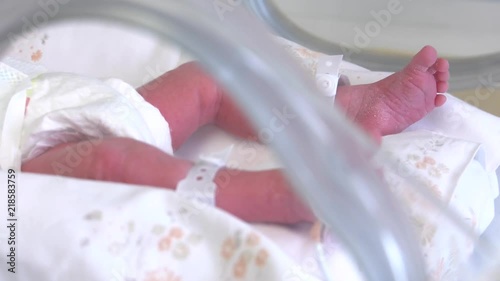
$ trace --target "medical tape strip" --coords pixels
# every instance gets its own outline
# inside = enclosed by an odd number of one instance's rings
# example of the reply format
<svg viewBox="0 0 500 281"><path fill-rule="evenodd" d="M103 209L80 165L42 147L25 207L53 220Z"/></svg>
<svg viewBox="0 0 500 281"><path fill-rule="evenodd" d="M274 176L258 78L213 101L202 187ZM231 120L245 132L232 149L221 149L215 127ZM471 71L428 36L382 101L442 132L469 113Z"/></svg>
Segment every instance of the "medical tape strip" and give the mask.
<svg viewBox="0 0 500 281"><path fill-rule="evenodd" d="M224 166L232 150L233 146L232 146L222 151L206 156L202 155L197 163L191 168L186 177L186 178L179 182L176 189L176 193L182 197L189 200L200 203L215 206L215 198L217 186L214 181L213 181L219 169Z"/></svg>
<svg viewBox="0 0 500 281"><path fill-rule="evenodd" d="M186 199L197 202L215 206L215 200L216 184L212 181L221 166L215 165L215 164L202 161L195 164L189 172L185 179L178 183L176 192L181 196Z"/></svg>
<svg viewBox="0 0 500 281"><path fill-rule="evenodd" d="M327 97L334 97L336 94L339 81L339 77L340 65L342 61L343 55L329 56L324 55L318 58L316 70L316 84L322 94Z"/></svg>
<svg viewBox="0 0 500 281"><path fill-rule="evenodd" d="M27 93L31 86L28 76L21 72L5 64L0 63L0 86L2 89L2 95L7 95L8 93L15 92L15 93L10 99L5 112L0 139L0 168L5 170L11 168L20 170L21 164L21 159L22 155L20 146L24 119Z"/></svg>

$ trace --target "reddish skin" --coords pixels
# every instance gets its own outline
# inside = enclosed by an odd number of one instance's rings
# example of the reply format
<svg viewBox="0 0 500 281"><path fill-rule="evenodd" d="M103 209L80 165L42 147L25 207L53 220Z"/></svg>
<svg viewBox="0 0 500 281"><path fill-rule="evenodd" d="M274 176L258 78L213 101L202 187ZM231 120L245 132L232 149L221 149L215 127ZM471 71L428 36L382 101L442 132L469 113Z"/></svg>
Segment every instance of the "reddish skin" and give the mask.
<svg viewBox="0 0 500 281"><path fill-rule="evenodd" d="M383 135L397 133L423 117L435 107L444 104L445 98L436 92L446 92L448 85L448 61L437 58L436 51L431 47L424 47L403 70L373 84L356 86L341 87L336 97L336 101L349 117L377 140ZM237 107L211 78L194 63L188 63L177 68L138 89L139 93L149 102L158 108L170 125L173 147L177 150L199 127L209 124L214 124L231 133L241 137L256 138L254 131ZM126 138L110 138L101 141L83 162L64 176L145 185L175 189L178 182L184 178L193 164L188 161L176 158L146 144ZM230 170L224 168L219 171L215 179L218 189L216 197L217 206L249 222L295 223L302 221L313 221L314 217L293 193L279 169L256 172ZM24 163L22 167L22 171L47 174L57 174L51 164L56 161L63 162L68 148L79 143L65 143L51 149L38 157Z"/></svg>
<svg viewBox="0 0 500 281"><path fill-rule="evenodd" d="M448 88L449 70L448 61L437 57L437 51L432 47L426 46L418 53L402 71L397 72L382 80L372 84L344 87L340 87L335 100L345 111L349 119L360 125L376 140L380 142L382 136L401 132L410 125L421 119L436 107L442 106L446 101L446 96L437 94L446 92Z"/></svg>

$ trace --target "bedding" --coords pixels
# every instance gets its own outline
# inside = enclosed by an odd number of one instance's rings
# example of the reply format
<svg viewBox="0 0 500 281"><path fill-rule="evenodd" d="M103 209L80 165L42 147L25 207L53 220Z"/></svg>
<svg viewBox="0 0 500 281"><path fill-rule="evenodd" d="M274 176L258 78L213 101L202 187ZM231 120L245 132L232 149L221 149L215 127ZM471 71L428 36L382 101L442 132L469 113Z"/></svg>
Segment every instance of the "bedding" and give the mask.
<svg viewBox="0 0 500 281"><path fill-rule="evenodd" d="M390 153L400 164L401 170L395 171L387 169L384 172L394 192L398 192L403 203L409 206L409 213L424 250L432 280L455 280L462 262L466 261L472 252L474 239L456 233L462 233L427 203L409 188L408 178L417 176L431 193L444 200L449 208L457 212L460 219L478 235L487 228L494 216L494 200L498 193L498 179L495 173L488 172L484 167L483 157L484 151L478 143L452 138L430 131L419 130L383 138L381 154ZM197 154L220 150L232 144L236 144L228 161L231 167L254 170L279 168L280 164L271 152L262 145L236 139L214 127L206 127L197 133L177 152L178 156L195 159ZM304 226L289 228L279 226L258 225L254 226L268 236L298 262L297 268L301 268L312 274L319 274L314 242L309 235L308 228ZM335 249L328 258L331 272L345 280L363 280L347 252L340 243L335 242L328 247ZM248 156L249 149L253 149L254 157Z"/></svg>
<svg viewBox="0 0 500 281"><path fill-rule="evenodd" d="M393 190L403 196L404 204L410 205L409 212L421 241L432 280L456 280L460 264L466 261L472 252L474 239L463 235L457 235L460 231L445 218L437 216L438 210L430 210L426 202L412 202L419 196L408 190L408 180L416 175L433 194L445 201L448 207L458 213L459 218L478 235L484 232L494 218L495 210L494 202L498 195L498 176L500 163L496 157L500 142L489 142L500 136L493 128L500 128L500 118L481 111L447 94L448 103L412 126L403 133L383 138L381 155L388 153L401 164L401 170L395 171L388 169L384 170ZM280 168L280 163L264 145L237 139L213 127L207 127L198 132L177 152L178 156L195 159L197 154L220 150L232 144L236 144L228 163L233 168L257 170L263 169ZM315 247L306 230L300 229L282 231L281 227L264 226L256 225L296 259L299 268L305 268L316 273L320 270L316 260ZM336 242L332 247L337 250L331 255L329 264L336 276L344 277L349 276L350 280L363 280L347 252ZM388 73L370 72L344 62L341 66L341 74L348 78L352 84L373 82L386 77ZM452 126L443 125L457 119L462 121L459 130ZM438 122L433 121L447 115L450 119ZM248 156L248 149L252 149L254 153ZM489 125L485 127L477 126L478 123ZM474 130L480 134L469 134Z"/></svg>
<svg viewBox="0 0 500 281"><path fill-rule="evenodd" d="M52 281L81 280L117 280L155 281L164 280L176 281L191 280L279 280L295 264L274 243L247 224L218 209L184 200L171 190L51 176L17 173L18 188L17 192L18 204L13 218L17 219L11 232L0 231L2 269L0 273L0 280L48 280ZM2 192L0 206L1 210L7 210L6 199ZM9 237L14 237L13 249L4 247ZM0 177L6 179L9 172L1 170ZM305 280L318 280L303 273ZM0 216L5 222L7 212L2 212ZM14 252L14 260L6 256Z"/></svg>
<svg viewBox="0 0 500 281"><path fill-rule="evenodd" d="M68 72L93 77L112 77L120 79L135 87L143 85L171 69L177 66L182 57L181 50L174 45L160 40L151 34L114 24L92 21L73 21L69 23L57 23L47 28L37 28L31 33L18 37L5 52L4 55L20 60L44 66L54 72ZM118 65L127 67L117 67Z"/></svg>
<svg viewBox="0 0 500 281"><path fill-rule="evenodd" d="M199 227L191 225L182 228L186 241L171 239L179 233L175 225L176 215L167 214L181 204L168 192L150 188L22 174L22 184L20 209L19 248L19 267L29 279L54 280L53 276L67 281L72 276L80 276L95 280L102 278L116 278L111 263L121 268L140 268L141 272L131 272L141 276L142 280L165 278L172 280L194 280L196 272L187 272L183 279L180 273L182 266L175 255L187 247L173 248L164 252L158 251L161 234L173 233L170 241L189 243L194 239L188 229ZM482 233L494 217L494 200L498 195L498 177L500 134L500 123L498 119L448 95L448 102L402 134L384 138L383 147L404 165L412 165L420 176L432 181L427 186L441 196L446 196L447 202L467 224L473 226L477 234ZM177 65L184 55L177 49L146 35L140 35L111 26L94 25L87 23L74 23L39 30L32 37L24 38L10 49L9 55L45 66L52 71L68 71L91 76L118 77L137 87ZM264 280L250 274L263 274L271 280L319 274L314 242L309 235L309 226L286 227L269 225L247 225L215 209L198 218L214 223L229 236L210 234L214 244L200 246L200 255L208 255L210 248L219 253L224 244L236 253L227 260L218 260L217 274L228 274L237 265L253 263L246 276L250 280ZM280 167L279 162L264 145L234 138L212 127L205 127L196 134L175 154L195 161L199 154L220 151L230 145L235 144L227 166L256 170ZM432 221L432 228L419 223L430 272L434 279L456 276L456 261L463 261L471 250L470 241L459 237L455 244L441 242L453 235L446 222ZM347 280L363 280L346 251L336 241L327 262L335 276ZM352 84L372 82L385 77L389 73L372 72L342 61L341 72ZM403 198L413 196L404 192L404 174L391 174L387 173L389 180L403 183L392 187ZM234 249L234 245L253 235L253 230L258 238L260 246ZM269 262L264 273L256 264L260 252L261 247L267 251ZM420 203L409 210L419 222L427 215ZM167 259L180 267L176 269L165 267ZM453 260L457 244L461 247L457 260ZM172 223L152 230L158 222ZM142 234L145 240L138 247L131 242L137 243ZM456 156L452 148L464 150L463 154ZM60 268L55 275L46 268ZM470 192L472 182L475 191L482 190L481 194ZM129 260L121 258L129 254L137 259ZM152 257L169 256L160 262ZM44 234L35 239L30 233ZM75 207L71 213L59 212ZM209 274L206 268L200 268L200 272ZM7 201L2 196L0 205ZM394 147L406 152L400 154ZM196 209L195 205L185 202L192 208ZM99 46L92 42L103 42ZM54 253L48 257L44 253Z"/></svg>

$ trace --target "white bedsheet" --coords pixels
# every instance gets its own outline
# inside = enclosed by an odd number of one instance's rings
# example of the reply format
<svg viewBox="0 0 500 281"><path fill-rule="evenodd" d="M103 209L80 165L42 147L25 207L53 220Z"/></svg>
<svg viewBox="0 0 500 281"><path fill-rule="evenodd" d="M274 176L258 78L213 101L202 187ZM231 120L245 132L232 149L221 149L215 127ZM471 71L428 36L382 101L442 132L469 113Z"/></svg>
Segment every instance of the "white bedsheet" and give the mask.
<svg viewBox="0 0 500 281"><path fill-rule="evenodd" d="M258 233L249 225L218 209L186 201L171 190L142 186L84 180L16 172L0 171L0 178L7 180L8 176L16 183L15 201L8 210L6 192L0 194L1 219L5 223L0 232L0 260L2 265L0 280L29 280L52 281L80 280L119 281L128 280L147 281L170 280L214 280L278 280L294 268L294 263L271 241ZM302 280L317 280L310 278Z"/></svg>

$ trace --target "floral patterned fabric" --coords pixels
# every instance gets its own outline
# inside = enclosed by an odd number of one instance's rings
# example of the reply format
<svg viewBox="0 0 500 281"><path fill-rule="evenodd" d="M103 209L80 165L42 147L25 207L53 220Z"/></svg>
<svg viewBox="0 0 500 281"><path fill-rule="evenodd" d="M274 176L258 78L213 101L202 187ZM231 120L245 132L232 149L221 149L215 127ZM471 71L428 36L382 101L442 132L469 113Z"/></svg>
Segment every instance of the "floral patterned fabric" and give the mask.
<svg viewBox="0 0 500 281"><path fill-rule="evenodd" d="M276 245L247 224L215 208L185 201L170 190L58 177L27 174L18 174L19 180L23 182L17 196L23 199L17 211L19 217L17 239L20 245L17 249L17 256L22 258L15 276L22 280L62 280L163 281L212 280L216 281L235 280L280 280L295 265ZM11 273L3 269L0 273L0 280L11 280ZM0 240L5 242L5 232L0 232ZM6 171L0 171L0 176L6 178ZM1 260L5 262L6 258L3 254ZM317 280L312 278L303 280Z"/></svg>
<svg viewBox="0 0 500 281"><path fill-rule="evenodd" d="M395 167L385 167L384 174L391 190L407 209L410 221L421 244L423 255L429 270L430 280L457 280L461 264L465 262L472 252L475 240L475 235L479 235L493 219L493 200L495 196L487 181L488 177L477 177L474 183L461 183L473 169L480 168L483 174L487 174L478 161L472 161L480 156L480 144L452 138L429 131L413 131L385 137L383 140L381 156L388 157L395 160ZM460 223L470 231L471 236L467 236L464 231L455 225L440 209L436 208L426 196L430 197L442 203L444 208L452 211Z"/></svg>
<svg viewBox="0 0 500 281"><path fill-rule="evenodd" d="M385 177L392 191L407 209L409 219L421 244L423 256L427 265L430 280L457 280L462 266L472 253L476 236L482 233L494 218L494 200L498 195L498 185L494 175L500 164L499 150L500 126L500 119L489 115L448 95L449 103L414 125L403 133L384 137L379 156ZM309 50L297 44L280 38L279 41L291 55L300 60L302 65L313 74L320 54ZM341 71L344 77L348 77L352 84L375 82L391 74L360 71ZM451 211L466 230L460 228L430 201L441 203L444 209ZM479 121L489 125L487 131L473 124ZM387 165L387 159L392 159L396 165L391 167ZM442 133L422 130L426 128L431 128ZM460 113L458 109L469 113L465 115ZM474 116L480 119L463 119ZM467 236L464 231L470 231ZM423 190L424 194L418 191Z"/></svg>

